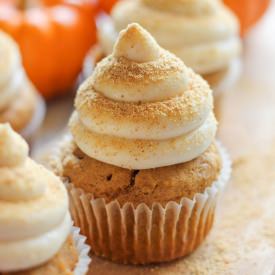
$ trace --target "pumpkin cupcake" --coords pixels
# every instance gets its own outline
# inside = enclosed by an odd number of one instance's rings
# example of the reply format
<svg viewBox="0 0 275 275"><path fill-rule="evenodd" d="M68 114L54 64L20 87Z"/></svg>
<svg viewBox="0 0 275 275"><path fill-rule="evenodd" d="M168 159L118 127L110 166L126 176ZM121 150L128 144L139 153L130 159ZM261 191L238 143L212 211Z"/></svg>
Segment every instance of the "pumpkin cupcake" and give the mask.
<svg viewBox="0 0 275 275"><path fill-rule="evenodd" d="M41 275L70 275L81 275L86 274L90 260L88 256L89 247L84 244L84 237L79 235L79 229L72 227L72 223L68 207L68 198L66 190L61 181L49 171L37 164L28 157L28 145L18 134L14 132L8 124L0 124L0 220L0 274Z"/></svg>
<svg viewBox="0 0 275 275"><path fill-rule="evenodd" d="M99 62L92 76L79 88L75 102L76 109L69 122L72 136L67 136L55 153L55 157L51 158L50 165L58 175L62 177L66 183L71 201L71 213L76 224L86 236L94 254L122 263L144 264L168 261L184 256L195 250L205 238L212 226L218 194L229 177L230 167L228 159L221 146L215 141L216 121L213 112L212 92L207 83L190 69L176 56L161 48L149 33L137 24L130 24L128 28L120 33L112 54Z"/></svg>
<svg viewBox="0 0 275 275"><path fill-rule="evenodd" d="M44 103L27 77L21 63L21 58L19 49L13 40L7 35L0 31L0 57L1 55L0 64L0 123L9 122L15 130L23 135L24 137L29 138L42 122L44 116L45 108Z"/></svg>
<svg viewBox="0 0 275 275"><path fill-rule="evenodd" d="M111 53L119 31L126 27L129 23L136 22L140 24L150 32L161 46L175 54L197 73L201 75L207 80L214 91L218 91L231 84L236 79L239 74L240 68L239 56L241 47L239 36L239 24L234 14L219 0L172 0L168 1L164 0L134 0L132 1L119 1L114 7L111 13L111 17L106 16L101 19L98 25L98 32L99 44L92 52L89 63Z"/></svg>

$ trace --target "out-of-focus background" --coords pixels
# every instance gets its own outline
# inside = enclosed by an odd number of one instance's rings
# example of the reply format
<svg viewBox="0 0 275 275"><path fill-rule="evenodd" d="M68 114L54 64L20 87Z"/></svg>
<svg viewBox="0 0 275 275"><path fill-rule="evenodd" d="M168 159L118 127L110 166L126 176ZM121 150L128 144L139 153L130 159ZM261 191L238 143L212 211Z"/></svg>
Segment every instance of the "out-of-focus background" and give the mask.
<svg viewBox="0 0 275 275"><path fill-rule="evenodd" d="M242 60L242 73L236 84L216 98L215 111L219 121L219 138L228 149L233 160L233 178L228 191L225 195L219 217L211 235L200 249L185 261L174 263L157 268L141 268L116 265L94 257L91 267L91 274L113 274L157 274L228 274L271 275L275 262L275 235L274 212L275 176L274 172L275 154L275 1L263 0L225 0L226 4L237 14L240 21L243 47ZM73 108L73 99L78 86L83 80L83 65L90 50L96 43L96 17L104 12L109 13L116 0L60 0L24 1L0 0L0 29L10 34L20 46L24 66L30 78L46 101L47 109L44 122L32 138L32 155L38 158L45 152L52 148L66 130L68 120ZM194 270L194 262L200 263L202 273L196 273L199 269ZM12 5L12 10L6 7Z"/></svg>
<svg viewBox="0 0 275 275"><path fill-rule="evenodd" d="M17 42L20 47L24 66L30 78L47 102L47 110L46 117L42 126L32 139L34 154L49 144L64 131L71 111L75 91L83 79L82 71L85 58L89 51L96 43L96 25L97 17L103 13L109 13L117 0L0 0L0 29L10 34ZM224 2L237 14L241 25L241 34L244 46L243 55L243 63L244 69L242 77L233 90L242 90L237 95L241 98L245 93L244 89L255 88L255 85L267 85L271 87L275 86L272 76L275 44L274 2L267 0L245 0L241 1L225 0ZM243 81L250 82L252 87L243 87ZM7 8L7 4L13 8ZM232 116L237 114L232 112Z"/></svg>

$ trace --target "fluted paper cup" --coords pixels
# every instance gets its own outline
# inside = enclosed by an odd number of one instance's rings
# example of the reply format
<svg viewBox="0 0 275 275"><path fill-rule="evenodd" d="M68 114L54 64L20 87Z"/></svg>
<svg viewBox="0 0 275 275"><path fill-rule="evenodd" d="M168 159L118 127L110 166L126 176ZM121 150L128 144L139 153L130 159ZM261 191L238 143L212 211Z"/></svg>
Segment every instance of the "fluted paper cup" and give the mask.
<svg viewBox="0 0 275 275"><path fill-rule="evenodd" d="M74 275L84 275L88 272L90 261L91 263L91 259L89 256L90 246L88 246L85 242L87 238L81 235L80 234L80 228L73 226L71 232L73 238L74 244L78 252L78 261L74 270Z"/></svg>
<svg viewBox="0 0 275 275"><path fill-rule="evenodd" d="M73 183L66 183L70 199L70 209L75 225L81 228L81 233L88 238L87 242L91 245L92 250L96 255L107 258L113 261L122 263L141 264L153 263L169 261L189 254L202 243L212 226L214 218L215 210L218 198L222 191L230 176L231 170L231 162L225 150L222 145L218 144L219 150L221 154L223 163L220 175L216 181L202 193L197 193L192 200L184 197L179 202L171 201L164 206L159 203L155 203L150 207L143 203L135 206L131 203L127 203L121 206L117 200L106 203L104 199L100 198L94 198L92 194L87 193L82 189L74 187Z"/></svg>

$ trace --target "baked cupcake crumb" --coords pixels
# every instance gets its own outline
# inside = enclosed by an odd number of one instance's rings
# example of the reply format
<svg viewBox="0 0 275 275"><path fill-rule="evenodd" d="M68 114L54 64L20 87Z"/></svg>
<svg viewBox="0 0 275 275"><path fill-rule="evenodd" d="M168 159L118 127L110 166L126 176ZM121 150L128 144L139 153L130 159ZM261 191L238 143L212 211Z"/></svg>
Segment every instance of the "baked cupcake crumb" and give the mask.
<svg viewBox="0 0 275 275"><path fill-rule="evenodd" d="M154 169L136 170L131 170L118 167L101 162L91 158L82 152L73 141L70 141L62 155L60 159L61 163L57 165L63 169L58 173L70 182L73 182L75 186L81 188L85 191L93 194L95 198L103 198L108 202L116 199L121 204L132 202L135 206L142 202L150 206L155 202L159 202L163 205L172 200L179 202L182 197L187 197L192 199L196 193L201 193L217 179L221 169L221 157L214 142L202 155L191 161L184 163Z"/></svg>

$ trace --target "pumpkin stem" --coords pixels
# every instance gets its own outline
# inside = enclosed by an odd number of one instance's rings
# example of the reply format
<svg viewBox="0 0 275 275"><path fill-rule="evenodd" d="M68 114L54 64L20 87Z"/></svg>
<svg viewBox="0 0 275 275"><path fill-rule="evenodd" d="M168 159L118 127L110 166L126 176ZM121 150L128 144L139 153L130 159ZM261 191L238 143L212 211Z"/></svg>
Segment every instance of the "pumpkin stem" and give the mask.
<svg viewBox="0 0 275 275"><path fill-rule="evenodd" d="M18 0L16 1L17 3L17 7L21 10L26 10L28 6L28 0Z"/></svg>
<svg viewBox="0 0 275 275"><path fill-rule="evenodd" d="M18 9L23 10L23 11L29 9L27 8L38 6L40 2L39 0L16 0L17 5Z"/></svg>

